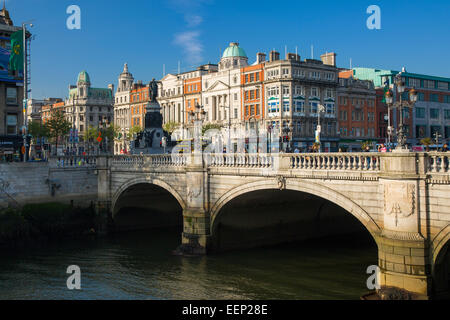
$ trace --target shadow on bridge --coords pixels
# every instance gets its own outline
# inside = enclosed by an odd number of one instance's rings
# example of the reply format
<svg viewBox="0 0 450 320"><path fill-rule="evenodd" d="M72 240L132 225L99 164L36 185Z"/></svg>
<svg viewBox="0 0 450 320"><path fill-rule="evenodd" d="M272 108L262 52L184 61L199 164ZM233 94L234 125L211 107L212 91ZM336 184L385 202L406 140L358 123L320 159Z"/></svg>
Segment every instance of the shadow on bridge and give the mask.
<svg viewBox="0 0 450 320"><path fill-rule="evenodd" d="M154 228L170 228L176 230L181 234L183 222L182 207L173 195L162 187L152 184L139 183L128 187L118 198L113 209L112 216L114 223L114 231L123 231L138 230Z"/></svg>
<svg viewBox="0 0 450 320"><path fill-rule="evenodd" d="M216 252L243 248L247 248L307 240L347 234L358 234L359 239L361 233L375 249L376 244L372 236L362 223L346 210L327 200L307 193L291 190L281 190L272 189L254 191L237 196L222 207L215 217L211 230L211 250Z"/></svg>

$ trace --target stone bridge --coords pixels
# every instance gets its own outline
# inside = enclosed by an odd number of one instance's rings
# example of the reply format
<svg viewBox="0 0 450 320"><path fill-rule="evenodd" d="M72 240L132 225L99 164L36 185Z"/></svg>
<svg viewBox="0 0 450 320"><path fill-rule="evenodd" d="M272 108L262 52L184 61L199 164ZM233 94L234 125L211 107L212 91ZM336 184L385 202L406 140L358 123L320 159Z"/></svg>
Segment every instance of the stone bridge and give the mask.
<svg viewBox="0 0 450 320"><path fill-rule="evenodd" d="M350 229L354 221L370 233L376 243L378 250L379 281L382 291L401 293L413 298L444 297L449 291L449 272L450 258L447 249L450 238L450 184L449 153L411 153L407 152L379 153L262 154L194 154L127 156L106 156L97 158L96 169L98 176L98 206L114 220L121 207L125 206L124 195L137 206L148 197L153 205L161 204L180 209L183 225L182 250L197 253L206 253L217 248L236 247L241 238L249 245L263 244L264 240L285 241L318 237ZM293 198L305 205L298 206L293 215L288 215L284 200ZM323 209L324 205L342 210L346 218L338 219L330 215ZM222 226L233 226L237 231L227 239L221 231ZM246 216L245 210L252 207L261 209L261 213L251 217ZM267 225L277 225L286 227L275 232L267 229ZM246 229L247 225L258 225L260 232L254 233ZM173 203L168 203L160 191L170 194ZM270 206L269 198L277 204L269 210L263 209ZM324 225L318 229L315 223L319 219ZM242 206L240 210L232 208L231 203Z"/></svg>

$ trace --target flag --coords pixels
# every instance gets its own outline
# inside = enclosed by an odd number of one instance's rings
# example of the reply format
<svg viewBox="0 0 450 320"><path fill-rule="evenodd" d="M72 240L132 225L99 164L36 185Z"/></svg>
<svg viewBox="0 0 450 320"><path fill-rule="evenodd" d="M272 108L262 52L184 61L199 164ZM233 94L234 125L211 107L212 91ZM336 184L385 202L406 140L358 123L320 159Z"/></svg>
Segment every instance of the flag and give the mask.
<svg viewBox="0 0 450 320"><path fill-rule="evenodd" d="M21 30L16 32L11 35L11 53L9 63L9 69L12 71L18 70L22 71L24 66L24 50L23 35L23 31Z"/></svg>

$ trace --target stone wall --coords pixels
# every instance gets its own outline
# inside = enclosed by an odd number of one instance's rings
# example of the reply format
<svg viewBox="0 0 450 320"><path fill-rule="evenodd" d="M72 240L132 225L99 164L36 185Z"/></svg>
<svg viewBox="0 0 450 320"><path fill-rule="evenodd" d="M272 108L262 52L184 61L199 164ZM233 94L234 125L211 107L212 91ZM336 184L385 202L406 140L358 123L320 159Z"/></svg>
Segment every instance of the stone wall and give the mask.
<svg viewBox="0 0 450 320"><path fill-rule="evenodd" d="M98 178L93 168L78 167L70 168L60 168L54 167L47 162L41 162L39 163L4 163L0 164L0 207L15 206L31 203L59 202L72 203L75 205L86 206L97 200L97 182Z"/></svg>

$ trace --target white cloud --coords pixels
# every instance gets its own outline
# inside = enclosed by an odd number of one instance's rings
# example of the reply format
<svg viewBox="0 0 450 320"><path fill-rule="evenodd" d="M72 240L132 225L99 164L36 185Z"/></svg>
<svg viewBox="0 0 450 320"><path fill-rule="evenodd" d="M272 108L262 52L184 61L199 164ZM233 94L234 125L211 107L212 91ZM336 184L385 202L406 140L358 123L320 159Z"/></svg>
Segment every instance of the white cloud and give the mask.
<svg viewBox="0 0 450 320"><path fill-rule="evenodd" d="M190 27L194 27L199 25L202 23L203 19L200 15L191 14L187 14L186 16L185 14L185 20L187 23L189 28Z"/></svg>
<svg viewBox="0 0 450 320"><path fill-rule="evenodd" d="M183 48L184 52L189 63L196 64L202 62L203 58L202 56L203 52L203 46L199 38L200 36L200 31L184 31L186 32L179 33L175 35L174 42L177 45Z"/></svg>

